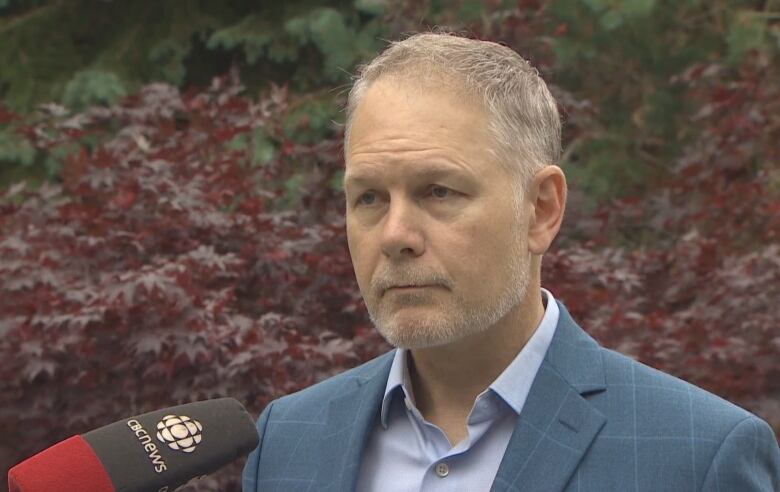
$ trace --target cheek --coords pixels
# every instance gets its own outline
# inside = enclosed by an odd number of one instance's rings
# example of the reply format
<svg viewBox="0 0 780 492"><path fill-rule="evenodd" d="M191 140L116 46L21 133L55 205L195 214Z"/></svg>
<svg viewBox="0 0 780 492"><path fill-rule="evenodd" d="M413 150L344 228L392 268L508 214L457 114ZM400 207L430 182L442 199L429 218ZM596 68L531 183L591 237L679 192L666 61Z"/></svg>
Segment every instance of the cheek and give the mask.
<svg viewBox="0 0 780 492"><path fill-rule="evenodd" d="M369 245L364 238L359 235L348 233L347 240L350 256L358 283L361 290L364 290L369 287L370 282L372 255Z"/></svg>
<svg viewBox="0 0 780 492"><path fill-rule="evenodd" d="M502 276L507 269L508 263L508 256L511 252L513 243L516 239L509 223L494 214L464 226L449 242L443 245L452 261L452 265L466 276L472 278L475 286L489 286L493 279Z"/></svg>
<svg viewBox="0 0 780 492"><path fill-rule="evenodd" d="M461 224L455 229L450 229L440 236L441 240L436 240L436 250L433 255L445 259L449 271L455 280L459 277L464 278L481 277L484 273L484 269L495 263L494 252L495 247L492 233L486 225L477 221L466 224Z"/></svg>
<svg viewBox="0 0 780 492"><path fill-rule="evenodd" d="M346 233L348 248L354 263L360 257L361 253L365 256L365 245L362 244L365 242L365 236L360 233L360 228L349 225L353 222L348 218L346 222Z"/></svg>

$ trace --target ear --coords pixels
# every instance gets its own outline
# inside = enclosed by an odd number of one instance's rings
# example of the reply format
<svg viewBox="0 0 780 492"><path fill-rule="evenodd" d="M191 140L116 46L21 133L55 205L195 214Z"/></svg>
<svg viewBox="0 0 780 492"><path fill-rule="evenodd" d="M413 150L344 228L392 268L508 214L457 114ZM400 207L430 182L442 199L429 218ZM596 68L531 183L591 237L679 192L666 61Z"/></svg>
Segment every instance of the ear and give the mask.
<svg viewBox="0 0 780 492"><path fill-rule="evenodd" d="M554 165L550 165L537 172L528 193L529 200L525 204L530 207L530 219L528 223L528 247L530 252L537 255L542 255L548 250L559 230L563 219L567 195L567 185L565 176L561 168Z"/></svg>

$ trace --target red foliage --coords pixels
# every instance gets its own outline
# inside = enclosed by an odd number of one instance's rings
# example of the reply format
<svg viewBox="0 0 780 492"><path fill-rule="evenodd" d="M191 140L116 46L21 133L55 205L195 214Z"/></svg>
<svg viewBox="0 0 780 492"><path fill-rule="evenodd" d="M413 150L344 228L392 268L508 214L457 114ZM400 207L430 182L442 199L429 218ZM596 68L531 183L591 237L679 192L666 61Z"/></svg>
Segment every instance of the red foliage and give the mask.
<svg viewBox="0 0 780 492"><path fill-rule="evenodd" d="M302 388L359 363L386 348L373 330L367 330L344 235L341 196L326 185L341 166L339 142L334 139L311 146L297 145L264 166L250 167L248 151L229 145L231 138L262 128L279 142L289 141L280 128L289 100L283 87L256 103L239 95L241 88L235 80L219 78L207 92L183 96L170 86L155 83L116 107L92 109L69 117L51 105L48 116L24 131L40 150L78 142L81 150L71 155L64 168L62 183L27 192L21 184L8 189L2 201L0 222L0 431L9 461L4 468L61 439L131 415L184 402L228 395L237 398L256 414L271 399ZM301 186L302 205L292 210L274 211L287 179L300 171L308 177ZM241 474L238 464L211 481L221 480L220 489L236 487Z"/></svg>
<svg viewBox="0 0 780 492"><path fill-rule="evenodd" d="M694 383L759 414L780 430L780 313L776 308L780 293L780 195L777 184L780 158L780 88L776 85L780 71L757 54L736 70L713 64L696 65L673 81L687 86L689 98L699 107L690 124L701 130L661 183L635 190L634 196L605 205L594 215L600 224L584 247L568 245L545 257L544 278L572 309L573 313L601 342L633 355L646 363ZM652 237L630 246L635 236Z"/></svg>

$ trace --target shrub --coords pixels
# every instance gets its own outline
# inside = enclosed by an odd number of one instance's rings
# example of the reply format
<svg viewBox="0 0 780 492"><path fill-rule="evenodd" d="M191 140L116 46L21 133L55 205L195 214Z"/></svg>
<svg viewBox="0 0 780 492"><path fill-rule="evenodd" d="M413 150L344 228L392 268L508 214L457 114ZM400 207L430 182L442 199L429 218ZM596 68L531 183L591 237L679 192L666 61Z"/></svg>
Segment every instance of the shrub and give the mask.
<svg viewBox="0 0 780 492"><path fill-rule="evenodd" d="M57 106L48 106L43 117L18 129L37 149L50 152L61 146L76 146L64 165L61 184L48 184L33 192L20 183L5 191L0 217L0 424L10 465L59 440L128 416L188 401L233 395L256 415L269 400L307 386L379 353L384 343L366 326L344 236L342 199L332 184L339 178L340 146L335 138L310 145L296 144L282 132L284 118L294 105L284 87L276 87L256 103L243 96L236 76L217 79L207 91L183 95L170 85L152 84L117 105L71 114ZM239 464L210 480L222 489L239 484ZM271 146L258 154L258 141Z"/></svg>

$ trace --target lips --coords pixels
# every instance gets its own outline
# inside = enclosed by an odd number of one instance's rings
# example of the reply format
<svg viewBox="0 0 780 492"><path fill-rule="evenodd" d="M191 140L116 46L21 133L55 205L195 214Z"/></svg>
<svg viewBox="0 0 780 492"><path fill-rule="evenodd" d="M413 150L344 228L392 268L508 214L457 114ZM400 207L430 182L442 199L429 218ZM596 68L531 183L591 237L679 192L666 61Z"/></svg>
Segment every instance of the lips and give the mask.
<svg viewBox="0 0 780 492"><path fill-rule="evenodd" d="M397 286L389 288L388 290L407 290L423 288L428 287L432 287L429 285L411 285L409 286Z"/></svg>

